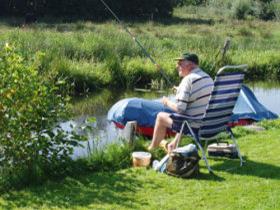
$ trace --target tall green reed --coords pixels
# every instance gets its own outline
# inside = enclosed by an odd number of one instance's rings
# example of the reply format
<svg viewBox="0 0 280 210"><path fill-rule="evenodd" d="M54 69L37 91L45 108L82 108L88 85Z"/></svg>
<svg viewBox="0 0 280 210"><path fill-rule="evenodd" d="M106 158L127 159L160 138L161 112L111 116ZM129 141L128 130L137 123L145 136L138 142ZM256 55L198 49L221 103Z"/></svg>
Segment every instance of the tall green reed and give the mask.
<svg viewBox="0 0 280 210"><path fill-rule="evenodd" d="M39 50L46 53L40 70L46 73L56 71L68 77L69 81L75 85L76 92L84 92L99 89L105 87L116 87L123 88L139 86L147 87L151 80L161 79L161 75L145 56L141 50L121 28L113 22L97 23L80 21L76 23L60 23L54 24L40 23L27 28L14 28L5 26L5 30L0 35L1 40L16 43L19 49L25 57L29 57ZM186 51L196 52L200 58L202 67L213 76L221 65L216 59L215 55L219 52L227 36L231 37L231 47L228 53L228 64L249 63L248 79L279 78L279 48L280 40L276 37L280 34L278 22L264 22L251 20L245 21L216 20L208 21L211 16L207 18L192 14L187 15L182 7L176 11L174 19L169 22L161 21L140 22L136 23L127 22L129 29L135 34L145 47L163 68L166 73L176 83L178 79L173 58ZM251 33L249 37L247 32Z"/></svg>

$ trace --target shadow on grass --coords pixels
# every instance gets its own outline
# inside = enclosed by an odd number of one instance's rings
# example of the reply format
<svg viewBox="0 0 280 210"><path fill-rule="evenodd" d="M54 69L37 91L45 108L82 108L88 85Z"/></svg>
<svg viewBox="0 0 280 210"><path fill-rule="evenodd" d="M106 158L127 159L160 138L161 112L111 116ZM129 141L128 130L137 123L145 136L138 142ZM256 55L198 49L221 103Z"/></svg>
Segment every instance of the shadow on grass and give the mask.
<svg viewBox="0 0 280 210"><path fill-rule="evenodd" d="M199 173L199 175L194 179L203 180L212 181L221 182L226 180L222 177L218 176L215 172L211 174L207 172L208 173Z"/></svg>
<svg viewBox="0 0 280 210"><path fill-rule="evenodd" d="M140 201L134 198L134 192L142 186L141 182L135 179L137 172L128 173L120 172L109 172L105 173L97 173L81 177L77 179L71 178L67 178L60 183L53 183L55 182L48 183L42 186L28 188L27 190L16 192L10 192L1 196L5 200L5 204L0 204L0 208L7 209L30 207L37 208L43 205L47 207L53 207L65 209L65 208L90 207L90 205L113 204L127 207L131 209L135 208L135 205L140 206L148 205L144 201Z"/></svg>
<svg viewBox="0 0 280 210"><path fill-rule="evenodd" d="M268 179L275 179L280 180L280 167L278 166L266 163L256 162L251 160L245 159L245 161L246 161L242 167L237 167L239 164L239 159L233 160L225 159L223 163L216 164L211 167L215 171L225 171L229 173L241 175L252 176ZM235 165L235 167L232 166Z"/></svg>

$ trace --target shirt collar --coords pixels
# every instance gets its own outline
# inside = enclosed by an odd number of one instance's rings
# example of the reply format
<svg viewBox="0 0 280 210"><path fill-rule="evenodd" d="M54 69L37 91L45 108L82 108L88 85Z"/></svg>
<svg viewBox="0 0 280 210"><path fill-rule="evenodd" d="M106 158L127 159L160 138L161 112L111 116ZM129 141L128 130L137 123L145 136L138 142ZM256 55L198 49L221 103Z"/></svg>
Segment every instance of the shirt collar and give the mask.
<svg viewBox="0 0 280 210"><path fill-rule="evenodd" d="M198 67L197 67L190 72L192 73L196 73L202 70Z"/></svg>

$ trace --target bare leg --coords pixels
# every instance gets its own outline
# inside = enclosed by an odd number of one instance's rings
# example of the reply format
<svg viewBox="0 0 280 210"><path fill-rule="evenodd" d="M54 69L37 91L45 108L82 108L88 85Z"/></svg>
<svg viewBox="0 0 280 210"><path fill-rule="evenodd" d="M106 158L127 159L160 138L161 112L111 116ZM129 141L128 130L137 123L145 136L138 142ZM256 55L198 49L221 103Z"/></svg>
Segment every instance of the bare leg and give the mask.
<svg viewBox="0 0 280 210"><path fill-rule="evenodd" d="M158 146L159 144L164 138L166 134L166 130L167 128L171 128L172 122L173 122L171 118L170 119L170 114L165 112L159 112L157 116L155 125L154 129L153 138L151 143L148 148L150 150Z"/></svg>

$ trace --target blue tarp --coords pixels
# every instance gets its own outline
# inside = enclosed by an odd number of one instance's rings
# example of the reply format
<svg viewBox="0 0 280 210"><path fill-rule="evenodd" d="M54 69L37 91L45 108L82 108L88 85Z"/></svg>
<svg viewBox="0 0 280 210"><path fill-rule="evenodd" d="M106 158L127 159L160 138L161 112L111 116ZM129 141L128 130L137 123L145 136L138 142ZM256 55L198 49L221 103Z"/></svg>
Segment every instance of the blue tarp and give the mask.
<svg viewBox="0 0 280 210"><path fill-rule="evenodd" d="M138 98L128 98L119 101L111 107L108 113L107 118L109 121L113 121L124 125L129 121L137 121L138 126L149 127L154 127L156 117L159 112L163 111L167 112L172 113L172 111L163 106L163 104L158 100L149 100ZM233 111L232 122L235 122L239 120L244 119L258 121L265 119L275 119L279 116L270 111L263 106L257 99L251 90L247 86L243 85L238 99Z"/></svg>

